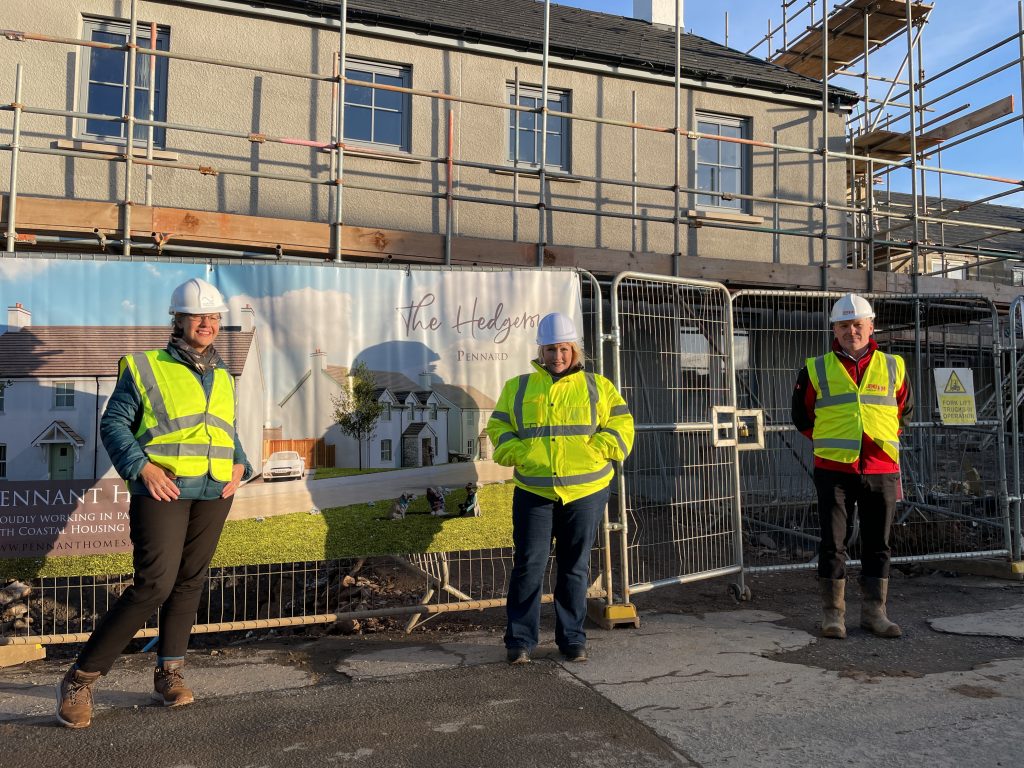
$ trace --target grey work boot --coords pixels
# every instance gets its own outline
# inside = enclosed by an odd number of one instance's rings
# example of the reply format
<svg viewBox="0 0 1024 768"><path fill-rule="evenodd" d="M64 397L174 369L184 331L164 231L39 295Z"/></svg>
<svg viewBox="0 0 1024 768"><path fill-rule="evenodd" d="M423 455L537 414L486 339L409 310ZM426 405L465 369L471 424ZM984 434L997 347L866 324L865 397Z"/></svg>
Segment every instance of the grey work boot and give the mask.
<svg viewBox="0 0 1024 768"><path fill-rule="evenodd" d="M860 626L877 636L887 638L897 638L902 636L901 628L887 618L886 607L888 584L888 579L862 577L860 581L863 598L862 603Z"/></svg>
<svg viewBox="0 0 1024 768"><path fill-rule="evenodd" d="M57 704L56 717L60 724L69 728L87 728L91 723L93 704L92 685L102 676L101 672L87 673L72 666L57 687L56 692Z"/></svg>
<svg viewBox="0 0 1024 768"><path fill-rule="evenodd" d="M151 697L164 706L177 707L193 703L194 699L193 692L185 684L182 670L184 665L184 660L172 660L164 662L154 670L154 690Z"/></svg>
<svg viewBox="0 0 1024 768"><path fill-rule="evenodd" d="M846 580L819 579L823 613L821 628L821 636L827 638L846 639L845 615L846 608L845 597L845 590Z"/></svg>

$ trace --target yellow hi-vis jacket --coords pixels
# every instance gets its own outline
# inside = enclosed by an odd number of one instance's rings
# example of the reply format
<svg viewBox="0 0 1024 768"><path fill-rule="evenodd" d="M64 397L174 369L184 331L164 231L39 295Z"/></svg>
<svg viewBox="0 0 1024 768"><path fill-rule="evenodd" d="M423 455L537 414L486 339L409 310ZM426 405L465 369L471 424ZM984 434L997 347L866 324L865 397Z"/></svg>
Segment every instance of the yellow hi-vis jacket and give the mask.
<svg viewBox="0 0 1024 768"><path fill-rule="evenodd" d="M486 428L494 448L493 459L498 464L515 467L514 482L518 487L546 498L568 502L593 494L609 484L614 474L612 461L624 461L632 448L634 437L633 419L623 398L608 379L596 374L578 370L555 380L545 368L533 361L534 372L513 378L506 382Z"/></svg>
<svg viewBox="0 0 1024 768"><path fill-rule="evenodd" d="M221 368L215 370L211 394L208 401L202 384L190 368L175 359L164 350L152 350L139 354L129 355L121 359L119 372L130 371L142 400L143 413L135 437L151 461L180 477L194 477L208 474L217 481L228 482L232 479L235 429L235 399L234 384L228 371Z"/></svg>
<svg viewBox="0 0 1024 768"><path fill-rule="evenodd" d="M899 412L897 395L905 379L905 363L901 357L875 350L858 387L834 352L807 360L807 371L816 395L813 437L814 455L823 459L850 464L857 462L860 456L863 435L867 435L895 462L899 462Z"/></svg>

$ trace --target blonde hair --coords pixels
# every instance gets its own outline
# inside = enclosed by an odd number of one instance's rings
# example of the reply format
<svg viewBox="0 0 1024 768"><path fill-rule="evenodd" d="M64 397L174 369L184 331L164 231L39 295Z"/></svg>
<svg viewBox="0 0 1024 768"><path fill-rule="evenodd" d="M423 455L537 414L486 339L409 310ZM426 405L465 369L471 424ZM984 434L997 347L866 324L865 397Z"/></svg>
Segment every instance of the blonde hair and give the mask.
<svg viewBox="0 0 1024 768"><path fill-rule="evenodd" d="M559 342L568 344L572 349L572 359L570 367L583 366L585 362L586 357L581 345L577 340L572 342ZM537 362L542 365L544 364L543 351L546 346L557 346L555 345L539 345L537 351Z"/></svg>

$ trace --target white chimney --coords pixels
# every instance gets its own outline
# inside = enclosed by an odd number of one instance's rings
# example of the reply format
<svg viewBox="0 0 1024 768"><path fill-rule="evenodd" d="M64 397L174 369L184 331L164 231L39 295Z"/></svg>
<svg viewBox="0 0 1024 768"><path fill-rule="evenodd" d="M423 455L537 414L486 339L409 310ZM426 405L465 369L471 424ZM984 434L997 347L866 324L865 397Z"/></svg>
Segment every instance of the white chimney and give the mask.
<svg viewBox="0 0 1024 768"><path fill-rule="evenodd" d="M676 26L676 0L633 0L633 14L634 18L656 24ZM683 28L684 10L684 0L678 0L678 25Z"/></svg>
<svg viewBox="0 0 1024 768"><path fill-rule="evenodd" d="M31 312L24 307L19 301L13 306L8 306L8 317L7 321L8 331L12 331L31 326Z"/></svg>
<svg viewBox="0 0 1024 768"><path fill-rule="evenodd" d="M255 316L254 309L247 303L241 310L241 317L240 328L242 332L253 332L255 329Z"/></svg>
<svg viewBox="0 0 1024 768"><path fill-rule="evenodd" d="M432 390L432 376L430 371L423 371L418 376L418 381L420 389L430 391Z"/></svg>
<svg viewBox="0 0 1024 768"><path fill-rule="evenodd" d="M319 348L318 348L310 355L311 359L311 367L314 372L322 371L326 370L326 353Z"/></svg>

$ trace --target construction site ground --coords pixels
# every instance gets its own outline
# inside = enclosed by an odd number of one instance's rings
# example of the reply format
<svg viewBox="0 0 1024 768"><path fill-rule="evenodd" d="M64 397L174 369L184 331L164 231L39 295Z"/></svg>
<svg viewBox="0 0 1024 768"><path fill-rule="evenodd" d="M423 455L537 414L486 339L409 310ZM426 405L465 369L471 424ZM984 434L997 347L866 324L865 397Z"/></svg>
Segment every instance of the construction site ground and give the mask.
<svg viewBox="0 0 1024 768"><path fill-rule="evenodd" d="M553 644L551 607L544 608L543 641L531 664L513 667L504 662L501 609L444 616L406 635L394 621L373 634L340 636L324 626L289 635L261 633L197 638L187 669L198 702L173 711L150 705L152 653L125 654L96 689L97 711L92 727L81 732L60 728L53 722L54 685L76 651L74 646L50 646L47 659L0 670L0 765L38 767L71 765L180 767L334 766L818 766L822 765L1019 766L1024 743L1024 583L916 567L910 574L893 572L889 613L905 630L901 640L878 640L858 628L859 594L853 581L849 591L849 636L844 642L817 638L816 584L809 571L747 576L753 599L734 603L723 579L665 588L637 596L641 628L589 629L590 660L583 664L563 662Z"/></svg>

